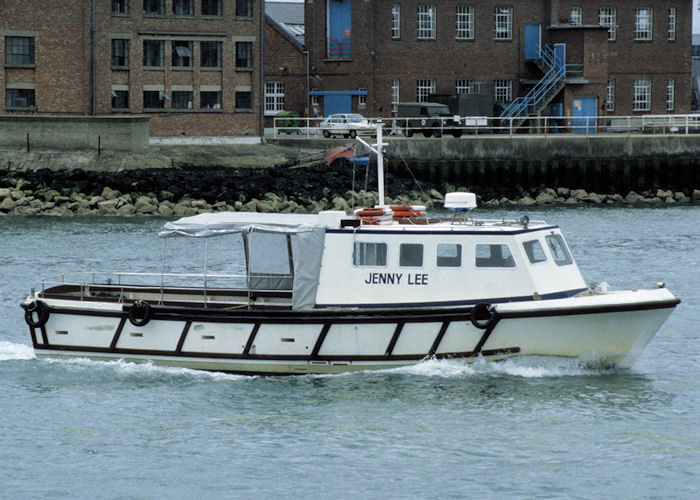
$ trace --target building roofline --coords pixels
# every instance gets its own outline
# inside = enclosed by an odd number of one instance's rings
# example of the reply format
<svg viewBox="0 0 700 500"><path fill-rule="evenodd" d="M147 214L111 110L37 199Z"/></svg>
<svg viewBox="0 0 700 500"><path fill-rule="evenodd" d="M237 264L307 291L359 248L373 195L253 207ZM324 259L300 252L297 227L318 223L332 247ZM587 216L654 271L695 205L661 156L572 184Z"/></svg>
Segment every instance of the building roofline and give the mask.
<svg viewBox="0 0 700 500"><path fill-rule="evenodd" d="M305 46L298 41L283 25L275 20L267 14L265 14L266 21L268 22L279 31L291 42L301 51L305 51Z"/></svg>

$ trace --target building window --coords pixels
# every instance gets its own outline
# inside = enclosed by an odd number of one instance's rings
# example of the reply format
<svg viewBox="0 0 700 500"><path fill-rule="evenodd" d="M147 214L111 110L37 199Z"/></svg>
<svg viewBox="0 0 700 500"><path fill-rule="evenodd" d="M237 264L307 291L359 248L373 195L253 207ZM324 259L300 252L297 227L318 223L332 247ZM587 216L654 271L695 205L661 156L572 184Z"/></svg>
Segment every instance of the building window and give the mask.
<svg viewBox="0 0 700 500"><path fill-rule="evenodd" d="M608 27L608 40L612 41L616 40L616 30L617 26L616 19L616 8L600 8L599 11L599 25L603 26Z"/></svg>
<svg viewBox="0 0 700 500"><path fill-rule="evenodd" d="M670 8L668 16L668 41L676 41L676 8Z"/></svg>
<svg viewBox="0 0 700 500"><path fill-rule="evenodd" d="M222 42L214 41L202 41L200 44L200 64L201 68L221 68Z"/></svg>
<svg viewBox="0 0 700 500"><path fill-rule="evenodd" d="M210 109L217 110L221 109L221 91L200 91L200 109Z"/></svg>
<svg viewBox="0 0 700 500"><path fill-rule="evenodd" d="M165 15L165 0L144 0L143 5L143 10L144 14L157 15Z"/></svg>
<svg viewBox="0 0 700 500"><path fill-rule="evenodd" d="M319 106L320 104L320 96L318 95L311 95L310 98L312 107L313 106ZM313 88L312 87L311 92L317 92L320 90L317 88Z"/></svg>
<svg viewBox="0 0 700 500"><path fill-rule="evenodd" d="M651 107L651 79L646 78L635 79L634 86L633 109L635 111L649 111Z"/></svg>
<svg viewBox="0 0 700 500"><path fill-rule="evenodd" d="M436 81L433 79L418 79L417 82L417 102L424 102L428 101L429 94L435 94L436 85Z"/></svg>
<svg viewBox="0 0 700 500"><path fill-rule="evenodd" d="M125 109L129 108L129 90L111 90L111 106L113 110Z"/></svg>
<svg viewBox="0 0 700 500"><path fill-rule="evenodd" d="M455 82L455 90L457 94L468 94L475 93L475 81L467 79L457 79Z"/></svg>
<svg viewBox="0 0 700 500"><path fill-rule="evenodd" d="M129 39L112 39L112 60L111 64L113 69L128 68L129 64Z"/></svg>
<svg viewBox="0 0 700 500"><path fill-rule="evenodd" d="M393 4L391 14L391 23L392 21L391 30L392 39L396 39L400 38L400 4Z"/></svg>
<svg viewBox="0 0 700 500"><path fill-rule="evenodd" d="M364 92L364 94L359 94L358 97L358 105L361 106L366 106L367 100L367 89L365 88L359 88L358 91L360 92Z"/></svg>
<svg viewBox="0 0 700 500"><path fill-rule="evenodd" d="M249 70L253 68L252 42L236 42L235 47L236 51L235 62L235 66L237 70Z"/></svg>
<svg viewBox="0 0 700 500"><path fill-rule="evenodd" d="M635 40L648 41L652 40L653 10L652 8L639 8L635 10Z"/></svg>
<svg viewBox="0 0 700 500"><path fill-rule="evenodd" d="M192 109L193 105L193 91L172 91L172 108L177 109Z"/></svg>
<svg viewBox="0 0 700 500"><path fill-rule="evenodd" d="M206 16L221 16L221 0L201 0L201 15Z"/></svg>
<svg viewBox="0 0 700 500"><path fill-rule="evenodd" d="M193 42L183 41L172 41L172 55L171 62L173 68L191 68L193 65Z"/></svg>
<svg viewBox="0 0 700 500"><path fill-rule="evenodd" d="M33 37L19 37L9 36L5 38L5 63L9 66L33 66L35 63L35 41Z"/></svg>
<svg viewBox="0 0 700 500"><path fill-rule="evenodd" d="M253 0L236 0L236 4L235 15L236 17L245 18L253 18Z"/></svg>
<svg viewBox="0 0 700 500"><path fill-rule="evenodd" d="M173 15L186 15L190 16L194 15L194 0L173 0Z"/></svg>
<svg viewBox="0 0 700 500"><path fill-rule="evenodd" d="M609 78L607 86L607 91L606 110L611 112L615 110L615 86L616 82L614 78Z"/></svg>
<svg viewBox="0 0 700 500"><path fill-rule="evenodd" d="M265 82L265 94L264 109L265 115L274 115L278 112L284 110L284 83L282 82L270 81L272 82Z"/></svg>
<svg viewBox="0 0 700 500"><path fill-rule="evenodd" d="M129 9L128 0L111 0L111 13L119 15L128 15Z"/></svg>
<svg viewBox="0 0 700 500"><path fill-rule="evenodd" d="M675 79L667 79L666 96L666 111L673 111L675 107Z"/></svg>
<svg viewBox="0 0 700 500"><path fill-rule="evenodd" d="M436 7L433 5L418 5L417 14L417 39L435 39L435 21Z"/></svg>
<svg viewBox="0 0 700 500"><path fill-rule="evenodd" d="M235 91L235 108L237 111L248 110L252 110L252 106L251 91Z"/></svg>
<svg viewBox="0 0 700 500"><path fill-rule="evenodd" d="M582 25L582 7L572 7L570 13L570 24L573 25L577 26Z"/></svg>
<svg viewBox="0 0 700 500"><path fill-rule="evenodd" d="M474 39L474 6L458 5L456 8L456 39L461 40L469 40Z"/></svg>
<svg viewBox="0 0 700 500"><path fill-rule="evenodd" d="M13 89L6 89L6 108L31 109L35 109L36 105L35 100L35 89Z"/></svg>
<svg viewBox="0 0 700 500"><path fill-rule="evenodd" d="M155 90L143 91L143 109L161 109L165 107L165 94L161 91Z"/></svg>
<svg viewBox="0 0 700 500"><path fill-rule="evenodd" d="M507 103L512 101L512 80L494 80L494 96L495 102L503 103Z"/></svg>
<svg viewBox="0 0 700 500"><path fill-rule="evenodd" d="M392 112L398 112L398 104L400 101L400 79L393 79L391 85L391 96Z"/></svg>
<svg viewBox="0 0 700 500"><path fill-rule="evenodd" d="M164 40L144 40L143 55L143 66L149 68L160 68L164 67Z"/></svg>
<svg viewBox="0 0 700 500"><path fill-rule="evenodd" d="M512 40L512 7L495 7L494 12L494 40Z"/></svg>

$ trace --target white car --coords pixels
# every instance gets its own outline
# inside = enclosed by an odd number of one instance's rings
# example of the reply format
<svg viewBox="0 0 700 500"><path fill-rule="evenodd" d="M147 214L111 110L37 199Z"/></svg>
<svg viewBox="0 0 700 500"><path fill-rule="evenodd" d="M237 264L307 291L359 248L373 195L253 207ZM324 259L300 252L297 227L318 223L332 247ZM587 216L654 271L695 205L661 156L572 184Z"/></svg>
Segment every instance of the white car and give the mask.
<svg viewBox="0 0 700 500"><path fill-rule="evenodd" d="M325 138L340 135L353 138L358 134L372 134L375 130L375 125L371 124L368 120L359 114L344 113L342 114L331 114L325 120L320 123L320 128Z"/></svg>

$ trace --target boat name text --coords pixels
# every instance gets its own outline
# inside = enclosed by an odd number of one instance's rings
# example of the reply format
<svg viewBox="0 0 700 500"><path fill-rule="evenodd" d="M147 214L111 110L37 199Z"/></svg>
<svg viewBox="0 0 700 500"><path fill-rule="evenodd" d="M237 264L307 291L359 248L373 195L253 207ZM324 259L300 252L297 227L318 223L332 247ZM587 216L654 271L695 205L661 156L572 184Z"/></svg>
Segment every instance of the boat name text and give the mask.
<svg viewBox="0 0 700 500"><path fill-rule="evenodd" d="M364 280L365 284L382 284L401 285L404 275L403 273L370 273L366 279ZM405 283L409 285L428 285L428 274L422 273L407 273Z"/></svg>

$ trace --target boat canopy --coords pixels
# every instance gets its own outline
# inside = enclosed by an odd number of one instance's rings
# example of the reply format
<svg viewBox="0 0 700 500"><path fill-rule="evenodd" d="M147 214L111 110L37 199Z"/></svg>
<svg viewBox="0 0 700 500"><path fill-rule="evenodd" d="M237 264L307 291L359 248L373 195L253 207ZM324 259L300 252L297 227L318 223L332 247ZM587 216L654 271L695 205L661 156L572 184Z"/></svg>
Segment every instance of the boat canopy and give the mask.
<svg viewBox="0 0 700 500"><path fill-rule="evenodd" d="M178 236L204 238L235 233L248 232L252 230L267 232L292 234L312 231L324 227L319 224L319 219L318 215L297 214L250 213L238 212L218 212L216 213L206 213L182 218L165 224L158 235L164 238Z"/></svg>
<svg viewBox="0 0 700 500"><path fill-rule="evenodd" d="M179 236L203 238L240 233L246 241L246 258L248 288L256 290L292 290L292 308L296 310L312 309L315 305L325 238L325 226L319 224L318 215L220 212L201 214L176 220L165 224L158 235L164 238Z"/></svg>

